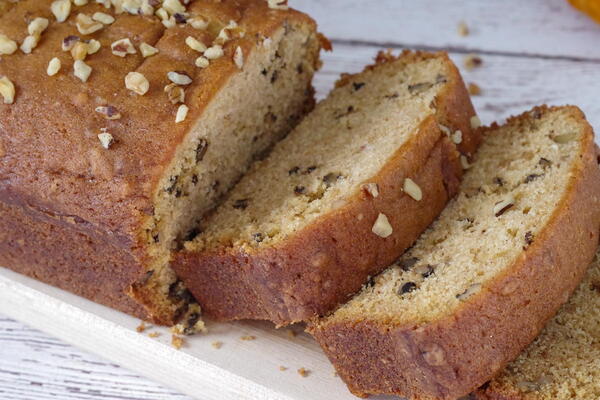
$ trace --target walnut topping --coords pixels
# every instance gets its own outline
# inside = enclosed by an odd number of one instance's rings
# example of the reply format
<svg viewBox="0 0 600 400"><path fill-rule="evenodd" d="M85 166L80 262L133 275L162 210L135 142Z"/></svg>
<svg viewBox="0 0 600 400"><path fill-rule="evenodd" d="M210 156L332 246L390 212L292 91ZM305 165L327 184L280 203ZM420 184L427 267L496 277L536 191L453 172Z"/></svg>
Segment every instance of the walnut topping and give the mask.
<svg viewBox="0 0 600 400"><path fill-rule="evenodd" d="M203 52L208 48L204 44L195 38L191 36L187 36L185 40L186 45L192 49L199 52Z"/></svg>
<svg viewBox="0 0 600 400"><path fill-rule="evenodd" d="M447 135L449 138L451 135L451 130L447 126L440 124L438 124L439 127L441 131Z"/></svg>
<svg viewBox="0 0 600 400"><path fill-rule="evenodd" d="M409 195L412 198L417 201L420 201L422 198L422 192L420 188L412 179L408 178L407 177L404 181L403 189L405 193Z"/></svg>
<svg viewBox="0 0 600 400"><path fill-rule="evenodd" d="M460 157L460 161L463 168L464 169L469 169L471 166L468 159L465 155L461 155Z"/></svg>
<svg viewBox="0 0 600 400"><path fill-rule="evenodd" d="M208 67L210 63L208 59L207 58L203 56L199 56L195 61L195 65L200 68L204 68Z"/></svg>
<svg viewBox="0 0 600 400"><path fill-rule="evenodd" d="M146 58L154 55L158 53L159 51L158 49L144 42L139 46L139 48L141 53L144 58Z"/></svg>
<svg viewBox="0 0 600 400"><path fill-rule="evenodd" d="M149 88L149 82L144 75L138 72L129 72L125 78L125 84L126 88L140 95L143 95L148 92Z"/></svg>
<svg viewBox="0 0 600 400"><path fill-rule="evenodd" d="M30 54L35 47L37 47L37 45L39 41L39 36L28 35L24 40L20 47L23 53L28 54Z"/></svg>
<svg viewBox="0 0 600 400"><path fill-rule="evenodd" d="M470 118L470 125L472 129L477 129L482 125L481 121L477 115L475 115Z"/></svg>
<svg viewBox="0 0 600 400"><path fill-rule="evenodd" d="M480 57L474 54L468 54L464 59L464 65L467 70L471 70L482 65L483 61Z"/></svg>
<svg viewBox="0 0 600 400"><path fill-rule="evenodd" d="M223 48L219 45L213 45L213 46L207 49L204 53L204 55L207 59L212 60L217 59L223 56L224 54Z"/></svg>
<svg viewBox="0 0 600 400"><path fill-rule="evenodd" d="M121 118L121 115L119 111L113 106L108 105L106 106L100 106L95 108L95 111L103 115L106 119L111 120L116 120Z"/></svg>
<svg viewBox="0 0 600 400"><path fill-rule="evenodd" d="M40 36L45 30L48 27L49 23L48 19L39 17L38 17L29 23L28 27L28 31L29 35L36 36Z"/></svg>
<svg viewBox="0 0 600 400"><path fill-rule="evenodd" d="M70 52L74 60L84 60L86 57L88 53L88 45L83 42L79 41L75 43Z"/></svg>
<svg viewBox="0 0 600 400"><path fill-rule="evenodd" d="M457 30L459 35L463 37L464 37L469 35L469 29L467 25L464 21L461 21L458 25Z"/></svg>
<svg viewBox="0 0 600 400"><path fill-rule="evenodd" d="M135 54L136 50L133 44L129 38L123 38L112 43L111 46L112 54L120 57L124 57L128 54Z"/></svg>
<svg viewBox="0 0 600 400"><path fill-rule="evenodd" d="M100 12L97 12L93 14L92 19L105 25L109 25L113 23L114 23L115 19L114 17L108 14Z"/></svg>
<svg viewBox="0 0 600 400"><path fill-rule="evenodd" d="M393 231L393 229L386 215L380 212L372 228L372 232L378 236L385 238L391 235Z"/></svg>
<svg viewBox="0 0 600 400"><path fill-rule="evenodd" d="M165 86L164 91L167 95L169 99L169 100L172 104L183 103L185 100L185 92L183 88L179 86L174 83L172 83Z"/></svg>
<svg viewBox="0 0 600 400"><path fill-rule="evenodd" d="M79 6L87 5L88 4L88 0L73 0L74 5Z"/></svg>
<svg viewBox="0 0 600 400"><path fill-rule="evenodd" d="M234 56L234 58L233 58L236 65L239 69L242 69L243 67L244 61L243 50L238 46L235 51Z"/></svg>
<svg viewBox="0 0 600 400"><path fill-rule="evenodd" d="M61 47L63 51L69 51L73 48L76 43L80 41L79 37L74 35L70 35L66 37L65 37L62 42Z"/></svg>
<svg viewBox="0 0 600 400"><path fill-rule="evenodd" d="M365 193L369 195L374 198L378 197L379 193L379 188L377 183L366 183L362 185L361 186L361 190Z"/></svg>
<svg viewBox="0 0 600 400"><path fill-rule="evenodd" d="M172 72L168 72L167 76L170 81L178 85L188 85L192 83L192 79L185 73L184 72L170 71Z"/></svg>
<svg viewBox="0 0 600 400"><path fill-rule="evenodd" d="M61 68L61 61L57 57L53 57L50 61L47 68L47 75L49 76L53 76L57 74L60 70Z"/></svg>
<svg viewBox="0 0 600 400"><path fill-rule="evenodd" d="M185 121L186 118L189 110L188 106L187 106L184 104L183 104L179 106L176 114L176 118L175 122L178 123Z"/></svg>
<svg viewBox="0 0 600 400"><path fill-rule="evenodd" d="M51 10L57 21L57 22L61 23L67 20L70 14L71 10L71 0L55 0L51 5Z"/></svg>
<svg viewBox="0 0 600 400"><path fill-rule="evenodd" d="M288 8L287 3L286 5L286 0L268 0L268 4L269 8L279 10L287 10Z"/></svg>
<svg viewBox="0 0 600 400"><path fill-rule="evenodd" d="M208 22L201 17L197 16L198 17L194 17L187 20L187 23L193 27L194 29L203 30L207 28L208 26Z"/></svg>
<svg viewBox="0 0 600 400"><path fill-rule="evenodd" d="M99 135L98 133L98 138L101 144L105 149L109 149L112 144L114 143L114 139L112 135L104 130Z"/></svg>
<svg viewBox="0 0 600 400"><path fill-rule="evenodd" d="M462 131L458 130L452 135L451 139L452 138L453 143L458 144L462 143Z"/></svg>
<svg viewBox="0 0 600 400"><path fill-rule="evenodd" d="M512 199L503 200L498 202L494 205L493 212L496 217L500 216L513 207L515 203L513 199L511 198Z"/></svg>
<svg viewBox="0 0 600 400"><path fill-rule="evenodd" d="M76 16L76 25L79 32L84 35L88 35L98 31L104 27L102 23L95 21L90 17L85 14L81 13Z"/></svg>
<svg viewBox="0 0 600 400"><path fill-rule="evenodd" d="M74 64L73 65L74 71L74 75L78 78L83 82L87 81L92 71L92 68L83 61L81 60L75 60Z"/></svg>
<svg viewBox="0 0 600 400"><path fill-rule="evenodd" d="M0 94L3 98L4 104L11 104L14 102L15 94L15 88L13 83L6 76L0 77Z"/></svg>
<svg viewBox="0 0 600 400"><path fill-rule="evenodd" d="M162 8L172 15L177 14L177 13L182 14L186 13L186 9L184 5L183 6L179 0L164 0L162 4Z"/></svg>
<svg viewBox="0 0 600 400"><path fill-rule="evenodd" d="M12 40L4 34L0 34L0 55L8 55L12 54L16 51L18 47L16 42Z"/></svg>

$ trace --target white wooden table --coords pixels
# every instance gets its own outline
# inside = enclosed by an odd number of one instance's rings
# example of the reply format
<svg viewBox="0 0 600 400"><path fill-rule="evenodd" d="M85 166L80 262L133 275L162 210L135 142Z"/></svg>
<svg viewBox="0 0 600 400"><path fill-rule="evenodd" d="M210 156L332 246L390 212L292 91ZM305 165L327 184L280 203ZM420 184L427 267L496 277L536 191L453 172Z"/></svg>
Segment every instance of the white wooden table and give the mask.
<svg viewBox="0 0 600 400"><path fill-rule="evenodd" d="M334 52L323 55L324 67L315 80L319 98L325 96L340 72L359 71L380 48L418 48L430 50L447 50L461 68L465 54L476 53L482 57L484 65L471 71L463 71L465 80L479 85L483 91L473 101L484 124L501 119L539 104L575 104L581 107L594 127L600 130L600 26L572 9L562 0L290 0L291 4L314 16L322 30L333 42ZM147 379L100 356L85 352L0 314L0 399L190 399L186 396ZM462 20L469 26L470 36L462 37L457 34L457 24ZM319 390L319 375L305 378L307 387ZM231 398L231 394L222 397L208 394L203 398ZM303 335L299 340L305 345L314 348ZM282 340L282 332L272 335L274 340ZM304 398L314 398L308 389ZM11 309L11 315L25 315ZM104 353L88 345L83 347ZM320 373L327 368L320 364ZM149 375L157 375L140 368ZM247 366L258 369L264 366Z"/></svg>

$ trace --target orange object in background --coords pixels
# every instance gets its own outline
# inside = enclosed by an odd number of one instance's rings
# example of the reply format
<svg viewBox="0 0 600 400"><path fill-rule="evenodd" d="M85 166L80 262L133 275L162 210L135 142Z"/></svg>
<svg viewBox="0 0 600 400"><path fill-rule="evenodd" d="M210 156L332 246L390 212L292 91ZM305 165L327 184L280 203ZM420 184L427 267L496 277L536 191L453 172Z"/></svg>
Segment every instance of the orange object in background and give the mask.
<svg viewBox="0 0 600 400"><path fill-rule="evenodd" d="M568 0L573 6L580 10L584 12L600 23L600 0Z"/></svg>

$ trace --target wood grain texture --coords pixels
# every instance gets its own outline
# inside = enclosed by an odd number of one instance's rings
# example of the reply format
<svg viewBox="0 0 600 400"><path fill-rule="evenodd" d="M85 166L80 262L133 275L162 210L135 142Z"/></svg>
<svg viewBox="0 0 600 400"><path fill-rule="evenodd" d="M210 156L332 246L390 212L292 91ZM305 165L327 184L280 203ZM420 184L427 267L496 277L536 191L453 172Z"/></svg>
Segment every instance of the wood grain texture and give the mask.
<svg viewBox="0 0 600 400"><path fill-rule="evenodd" d="M575 104L581 107L594 127L600 129L600 102L596 99L600 76L600 26L567 5L565 0L463 0L290 0L292 5L312 14L318 22L321 30L334 40L334 52L324 54L324 66L314 81L319 97L323 99L341 72L357 72L383 47L415 47L435 50L448 48L460 68L465 54L472 52L482 55L483 65L471 71L461 68L466 82L475 82L482 88L482 95L473 97L473 102L484 123L503 119L539 103L560 104ZM71 400L110 399L177 400L190 398L105 359L77 349L60 340L8 318L0 318L0 399L28 400L33 399L66 399ZM243 375L243 369L249 370L255 378L273 382L273 387L286 387L284 382L292 382L296 394L307 399L334 389L336 399L351 398L343 385L332 377L332 370L312 340L304 334L291 339L285 331L275 331L265 324L212 325L212 334L192 339L188 349L210 356L225 369ZM4 304L5 312L59 336L57 331L61 326L42 324L43 316L38 317L24 304ZM207 394L195 393L198 398L244 398L243 381L224 378L225 386ZM124 315L85 302L66 294L60 298L67 308L74 302L104 318L123 322ZM162 371L152 371L138 361L122 364L185 391L187 383L176 379L166 379ZM76 341L79 346L114 360L121 358L111 346L103 347L86 339ZM468 37L459 37L456 24L464 20L472 31ZM258 358L240 365L238 350L243 354L256 354ZM302 366L314 372L306 378L299 377L295 370ZM123 325L132 334L138 321L131 319ZM257 335L257 341L240 342L239 335ZM166 352L170 335L165 331L160 339ZM216 339L224 342L223 349L215 350L210 345ZM83 326L82 331L93 337L95 328ZM309 363L294 359L292 353L309 358ZM280 363L290 368L284 372L277 370Z"/></svg>

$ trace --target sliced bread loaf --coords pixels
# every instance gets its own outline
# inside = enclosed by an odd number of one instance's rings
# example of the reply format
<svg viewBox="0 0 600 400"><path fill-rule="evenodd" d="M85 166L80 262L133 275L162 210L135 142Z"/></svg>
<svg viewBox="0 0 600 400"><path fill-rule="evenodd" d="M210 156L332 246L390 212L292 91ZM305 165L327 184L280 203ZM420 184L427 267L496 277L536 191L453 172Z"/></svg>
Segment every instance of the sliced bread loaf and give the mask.
<svg viewBox="0 0 600 400"><path fill-rule="evenodd" d="M0 264L109 306L159 323L172 324L185 310L191 298L168 265L171 250L186 236L203 213L214 207L254 160L289 132L314 104L311 82L322 41L313 20L299 12L263 0L135 1L84 1L23 0L0 5L0 92Z"/></svg>
<svg viewBox="0 0 600 400"><path fill-rule="evenodd" d="M344 75L331 93L265 160L258 162L228 195L226 201L202 225L197 238L185 244L185 250L178 254L173 267L210 316L222 320L249 318L271 320L278 324L287 324L323 314L358 290L368 276L378 272L405 250L439 213L455 192L462 170L455 144L467 155L476 148L479 139L470 126L477 120L460 75L445 53L434 54L406 52L397 58L380 52L375 64L356 75Z"/></svg>
<svg viewBox="0 0 600 400"><path fill-rule="evenodd" d="M576 107L547 108L542 107L509 120L505 126L494 126L484 131L484 139L475 161L466 174L458 196L409 251L383 273L371 280L361 292L331 315L314 323L309 329L319 342L352 392L358 395L382 393L402 395L412 399L455 399L472 391L490 379L530 343L578 284L597 247L600 222L600 177L592 129Z"/></svg>
<svg viewBox="0 0 600 400"><path fill-rule="evenodd" d="M483 400L600 400L600 251L587 273L586 277L568 303L564 305L557 315L545 328L542 333L528 348L497 377L477 393L474 397Z"/></svg>

